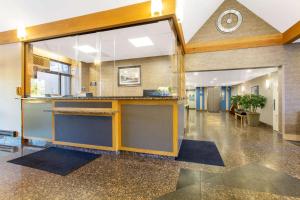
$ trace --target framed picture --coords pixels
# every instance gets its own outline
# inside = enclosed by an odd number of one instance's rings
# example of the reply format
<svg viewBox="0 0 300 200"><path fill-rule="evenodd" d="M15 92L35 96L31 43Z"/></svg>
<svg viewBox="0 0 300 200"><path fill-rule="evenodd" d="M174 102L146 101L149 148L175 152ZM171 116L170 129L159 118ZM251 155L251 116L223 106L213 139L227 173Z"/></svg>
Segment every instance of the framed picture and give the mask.
<svg viewBox="0 0 300 200"><path fill-rule="evenodd" d="M259 86L258 85L256 86L251 87L251 94L258 95L259 95Z"/></svg>
<svg viewBox="0 0 300 200"><path fill-rule="evenodd" d="M130 66L126 67L119 67L118 70L118 85L121 86L140 86L141 84L141 66Z"/></svg>

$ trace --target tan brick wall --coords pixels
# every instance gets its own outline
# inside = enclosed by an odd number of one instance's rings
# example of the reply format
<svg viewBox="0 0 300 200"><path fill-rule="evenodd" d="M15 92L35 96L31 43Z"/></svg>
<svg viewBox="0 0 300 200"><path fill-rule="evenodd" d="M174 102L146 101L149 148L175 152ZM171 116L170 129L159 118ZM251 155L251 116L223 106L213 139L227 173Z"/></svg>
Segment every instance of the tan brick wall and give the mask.
<svg viewBox="0 0 300 200"><path fill-rule="evenodd" d="M271 67L283 66L283 67L279 72L279 87L282 87L283 101L282 114L281 112L283 127L286 134L296 134L300 135L300 86L300 44L293 44L285 46L278 46L254 48L224 51L190 54L185 56L185 63L186 71L191 71L214 70L248 68Z"/></svg>
<svg viewBox="0 0 300 200"><path fill-rule="evenodd" d="M154 57L116 61L115 66L113 62L103 62L101 67L102 85L102 95L105 96L143 96L143 89L156 89L159 87L177 86L177 74L175 69L172 69L172 64L170 56L163 56L159 57ZM141 65L141 78L142 82L141 86L135 87L122 87L118 86L118 67L132 66L136 66Z"/></svg>
<svg viewBox="0 0 300 200"><path fill-rule="evenodd" d="M253 36L261 35L265 35L279 33L278 31L256 15L244 6L235 0L226 0L216 11L209 19L198 31L189 42L189 44L192 43L204 42L220 40L237 38ZM222 33L217 30L216 26L216 22L218 18L221 13L228 9L232 9L232 8L236 9L241 12L243 18L243 22L241 26L235 32L231 33Z"/></svg>
<svg viewBox="0 0 300 200"><path fill-rule="evenodd" d="M289 133L296 133L300 136L300 44L296 45L289 45L284 47L287 53L286 56L287 62L287 66L284 70L284 80L285 94L285 124L286 132Z"/></svg>

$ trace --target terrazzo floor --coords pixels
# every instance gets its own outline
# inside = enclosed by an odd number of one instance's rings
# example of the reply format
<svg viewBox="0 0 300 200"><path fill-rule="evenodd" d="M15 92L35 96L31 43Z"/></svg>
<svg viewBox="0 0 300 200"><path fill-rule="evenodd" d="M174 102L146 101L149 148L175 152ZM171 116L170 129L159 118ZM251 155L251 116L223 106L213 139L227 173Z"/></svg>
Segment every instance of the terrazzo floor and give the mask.
<svg viewBox="0 0 300 200"><path fill-rule="evenodd" d="M19 152L13 153L0 152L0 200L15 199L19 200L76 199L105 199L121 200L131 199L135 200L142 199L179 199L183 200L194 199L294 199L300 199L300 146L282 140L280 136L270 128L261 126L256 128L247 126L241 127L240 123L236 123L233 117L226 113L207 113L191 111L190 116L189 130L186 139L211 141L215 142L224 161L225 167L214 166L143 157L129 154L113 155L104 155L76 171L65 177L29 168L7 163L11 159L40 150L39 148L27 147L19 148Z"/></svg>

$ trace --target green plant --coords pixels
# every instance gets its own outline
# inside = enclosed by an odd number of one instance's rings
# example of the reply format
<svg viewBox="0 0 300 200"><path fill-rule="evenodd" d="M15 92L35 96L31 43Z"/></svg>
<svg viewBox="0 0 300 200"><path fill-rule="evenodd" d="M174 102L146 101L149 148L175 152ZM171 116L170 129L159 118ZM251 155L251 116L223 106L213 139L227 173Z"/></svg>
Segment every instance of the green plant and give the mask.
<svg viewBox="0 0 300 200"><path fill-rule="evenodd" d="M231 99L231 103L234 107L239 108L240 106L240 101L242 97L243 96L237 95L236 96L232 96Z"/></svg>
<svg viewBox="0 0 300 200"><path fill-rule="evenodd" d="M251 95L251 112L256 112L258 108L264 108L266 104L267 100L266 97L265 97L261 95Z"/></svg>
<svg viewBox="0 0 300 200"><path fill-rule="evenodd" d="M240 103L245 110L249 112L256 113L258 108L264 108L266 104L267 98L261 95L245 95L241 97Z"/></svg>

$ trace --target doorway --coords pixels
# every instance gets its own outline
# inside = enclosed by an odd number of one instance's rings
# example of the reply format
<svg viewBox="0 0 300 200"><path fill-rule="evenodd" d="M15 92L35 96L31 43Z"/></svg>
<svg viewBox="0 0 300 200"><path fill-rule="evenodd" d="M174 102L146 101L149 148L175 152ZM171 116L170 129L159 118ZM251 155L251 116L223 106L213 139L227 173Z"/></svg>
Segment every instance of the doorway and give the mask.
<svg viewBox="0 0 300 200"><path fill-rule="evenodd" d="M220 87L209 87L208 89L207 106L207 111L210 112L216 113L220 112L221 93L221 91Z"/></svg>
<svg viewBox="0 0 300 200"><path fill-rule="evenodd" d="M258 109L257 112L260 113L260 124L268 127L276 131L281 131L281 126L280 119L281 121L280 111L282 102L281 101L282 92L280 90L281 86L279 84L283 81L279 81L281 78L281 67L266 67L264 68L236 69L232 70L205 71L189 72L186 73L186 87L190 90L195 90L196 108L197 111L216 113L223 113L230 112L234 115L237 108L232 105L231 100L231 96L258 95L264 96L267 99L266 104L263 109ZM244 112L247 112L246 108Z"/></svg>

